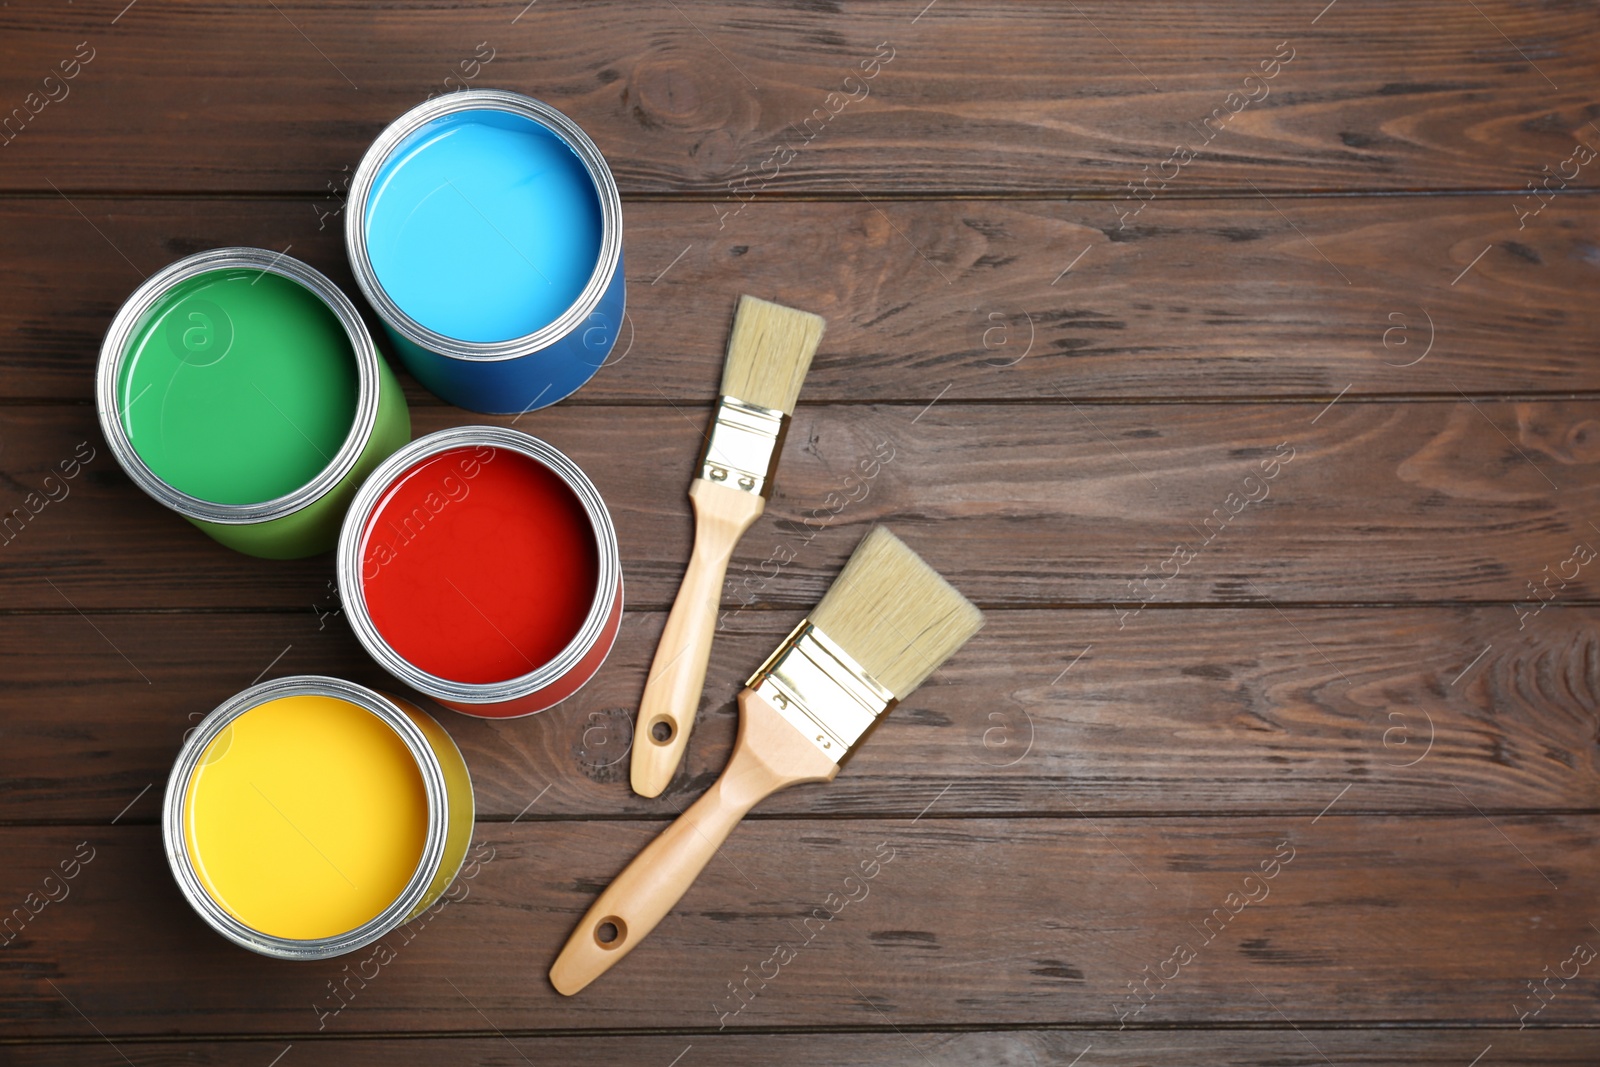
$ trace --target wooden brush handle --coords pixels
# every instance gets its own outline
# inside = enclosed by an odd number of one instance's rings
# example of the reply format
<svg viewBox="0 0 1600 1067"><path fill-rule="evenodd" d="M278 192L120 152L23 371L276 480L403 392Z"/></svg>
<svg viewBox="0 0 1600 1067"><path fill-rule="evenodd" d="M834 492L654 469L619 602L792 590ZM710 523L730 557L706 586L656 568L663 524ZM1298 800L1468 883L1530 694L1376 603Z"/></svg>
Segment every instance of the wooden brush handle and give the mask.
<svg viewBox="0 0 1600 1067"><path fill-rule="evenodd" d="M675 773L691 732L704 682L726 570L738 540L763 512L765 502L761 496L696 478L688 491L696 513L696 533L692 556L660 639L640 704L635 728L631 767L631 787L640 796L655 797L664 790ZM666 736L658 741L658 730Z"/></svg>
<svg viewBox="0 0 1600 1067"><path fill-rule="evenodd" d="M803 782L832 780L840 768L748 688L739 695L741 718L738 740L726 768L715 784L635 858L589 908L550 970L550 981L564 996L577 993L627 955L676 905L740 819L761 799L787 786Z"/></svg>

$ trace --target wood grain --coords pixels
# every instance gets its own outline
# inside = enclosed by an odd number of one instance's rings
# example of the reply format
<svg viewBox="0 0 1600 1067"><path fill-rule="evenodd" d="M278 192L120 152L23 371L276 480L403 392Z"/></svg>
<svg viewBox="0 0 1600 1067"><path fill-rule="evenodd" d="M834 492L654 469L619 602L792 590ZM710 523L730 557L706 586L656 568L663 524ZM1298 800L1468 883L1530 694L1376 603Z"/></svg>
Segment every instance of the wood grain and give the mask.
<svg viewBox="0 0 1600 1067"><path fill-rule="evenodd" d="M935 806L920 820L754 821L740 827L675 911L630 958L577 998L560 998L541 975L580 914L659 824L609 821L480 825L479 838L495 852L428 922L393 937L391 962L288 963L250 955L204 927L175 891L154 827L0 829L6 864L0 899L19 902L84 841L95 851L61 902L47 905L2 952L0 1014L11 1037L91 1036L85 1017L107 1035L304 1034L367 1035L377 1031L540 1031L597 1028L883 1027L1084 1025L1094 1027L1267 1023L1516 1023L1529 981L1563 968L1577 943L1594 945L1591 884L1600 871L1600 816L1405 817L1245 817L1222 819L946 819ZM1592 977L1558 988L1533 1025L1596 1024L1600 1002ZM1156 973L1183 943L1195 957L1151 982L1143 1011L1128 985ZM348 964L353 977L342 1000L329 992ZM761 968L782 942L794 955L779 965ZM728 989L754 977L746 1006Z"/></svg>
<svg viewBox="0 0 1600 1067"><path fill-rule="evenodd" d="M629 203L624 228L629 321L605 368L563 407L619 402L709 403L719 384L727 326L738 295L748 291L826 315L829 331L804 387L803 402L829 401L963 399L1116 398L1129 400L1309 396L1516 394L1600 389L1600 364L1591 357L1600 315L1591 299L1600 263L1591 197L1562 197L1520 230L1510 197L1159 201L1121 230L1112 204L1097 202L906 202L881 209L862 203L757 203L722 229L703 204ZM144 274L201 249L240 244L285 250L326 272L362 304L346 265L340 218L316 200L46 199L0 199L0 223L12 254L0 262L0 398L88 399L101 340L115 310ZM407 378L413 403L439 404Z"/></svg>
<svg viewBox="0 0 1600 1067"><path fill-rule="evenodd" d="M280 1L258 7L18 1L0 11L0 920L0 985L0 1063L71 1064L739 1063L1592 1067L1600 1028L1594 962L1539 1010L1533 986L1600 941L1592 888L1600 871L1600 584L1600 383L1595 168L1588 164L1535 214L1527 190L1600 138L1592 84L1600 43L1594 5L1566 0L1151 4L848 0L827 4ZM327 557L283 565L231 554L136 492L105 451L89 386L103 330L138 280L183 254L252 244L304 258L354 293L340 241L344 182L376 133L451 77L550 100L595 136L624 195L628 332L608 366L571 402L514 421L571 454L599 485L618 527L630 604L612 658L588 687L548 714L502 723L437 711L473 770L486 861L436 914L392 936L393 963L266 961L206 930L177 894L154 824L168 769L188 727L254 679L309 671L392 685L349 634ZM885 521L989 613L989 625L823 786L800 786L761 805L639 951L576 998L558 997L544 976L559 947L607 882L721 771L734 738L733 694L877 521ZM627 789L631 721L693 534L685 488L718 380L729 314L745 291L828 317L768 509L735 554L697 726L677 777L654 801ZM478 420L407 384L418 433ZM95 853L54 903L45 876L85 842ZM1259 100L1228 99L1275 52L1282 58ZM64 483L58 466L82 448L96 455Z"/></svg>
<svg viewBox="0 0 1600 1067"><path fill-rule="evenodd" d="M1198 1062L1217 1067L1324 1067L1328 1061L1358 1067L1462 1067L1491 1045L1497 1067L1593 1067L1593 1034L1582 1030L1483 1031L1461 1028L1356 1031L1308 1027L1300 1035L1285 1027L1269 1030L1192 1030L1179 1033L1134 1030L1006 1030L970 1032L912 1029L897 1033L885 1027L881 1032L740 1034L695 1032L639 1036L511 1034L470 1038L353 1039L323 1040L296 1034L291 1055L305 1067L393 1067L396 1063L469 1063L485 1067L525 1067L526 1063L671 1065L675 1056L702 1067L744 1067L757 1062L813 1067L969 1067L975 1063L1005 1067L1051 1063L1066 1064L1086 1052L1083 1062L1119 1067L1191 1067ZM266 1064L285 1050L285 1040L205 1041L123 1040L116 1042L143 1067L233 1067L238 1063ZM114 1048L94 1037L91 1044L17 1045L5 1049L15 1067L75 1067L86 1064L123 1064Z"/></svg>
<svg viewBox="0 0 1600 1067"><path fill-rule="evenodd" d="M95 52L58 104L44 104L8 146L0 184L5 190L292 191L322 195L389 121L476 64L472 85L519 89L559 106L594 136L626 192L716 197L732 212L748 194L894 192L901 194L1088 190L1122 196L1185 143L1201 153L1175 180L1172 194L1221 189L1518 189L1567 156L1585 123L1600 33L1586 5L1487 0L1475 5L1433 0L1396 7L1345 4L1319 17L1317 3L1263 10L1246 0L1190 5L1041 5L1018 2L964 7L900 1L771 8L753 2L682 5L611 2L569 7L508 2L462 5L291 2L247 10L196 3L146 4L117 17L118 3L46 11L34 0L0 15L0 102L21 107L52 70L85 40ZM1276 55L1291 57L1267 82L1245 83ZM862 82L863 64L882 54L875 78ZM1207 144L1202 122L1222 128Z"/></svg>
<svg viewBox="0 0 1600 1067"><path fill-rule="evenodd" d="M1488 812L1600 810L1600 677L1595 674L1600 608L1551 609L1520 633L1509 607L1475 609L1154 611L1119 633L1109 611L997 611L974 641L888 719L828 786L782 792L757 808L757 817L917 815L937 793L941 813L1002 816L1184 813L1315 815L1348 786L1341 811L1455 813L1471 801ZM154 821L159 787L128 806L145 786L164 782L186 731L215 706L260 676L325 673L396 692L397 685L362 652L339 615L320 616L309 607L296 615L152 614L0 618L0 723L0 808L6 820L106 824ZM495 723L433 708L461 747L473 775L480 819L673 817L723 769L735 735L734 694L795 622L798 612L747 612L733 619L718 640L694 737L667 793L652 801L627 788L635 710L662 621L660 614L629 614L610 659L591 683L561 706L529 719Z"/></svg>
<svg viewBox="0 0 1600 1067"><path fill-rule="evenodd" d="M1115 605L1131 613L1144 603L1418 602L1581 600L1595 596L1595 568L1570 564L1576 544L1600 541L1600 401L1214 405L801 405L788 436L774 498L735 554L724 606L814 605L869 525L887 521L937 569L981 606ZM330 557L290 563L249 559L224 549L137 491L100 447L65 499L44 505L0 551L9 609L305 607L325 593ZM515 423L570 454L596 482L615 519L631 607L665 610L681 580L693 530L685 489L709 407L560 407L513 419L481 417L441 407L416 410L415 433L476 421ZM1 515L20 507L84 441L99 441L93 409L50 405L0 408Z"/></svg>

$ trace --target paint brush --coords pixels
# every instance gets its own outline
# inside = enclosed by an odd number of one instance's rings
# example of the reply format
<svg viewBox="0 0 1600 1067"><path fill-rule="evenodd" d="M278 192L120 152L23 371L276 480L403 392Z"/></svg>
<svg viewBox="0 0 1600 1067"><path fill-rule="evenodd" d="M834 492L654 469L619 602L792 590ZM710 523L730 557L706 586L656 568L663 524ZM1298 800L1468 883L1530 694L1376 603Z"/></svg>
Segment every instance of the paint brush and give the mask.
<svg viewBox="0 0 1600 1067"><path fill-rule="evenodd" d="M718 405L688 493L697 517L693 553L659 642L638 710L631 767L631 786L640 796L655 797L663 791L675 773L691 731L703 687L726 570L738 541L763 511L796 399L822 335L823 318L746 295L739 300L729 341Z"/></svg>
<svg viewBox="0 0 1600 1067"><path fill-rule="evenodd" d="M550 970L551 984L564 995L576 994L632 950L677 903L741 818L761 799L792 784L833 780L843 760L890 708L908 695L983 625L981 612L884 527L876 528L862 541L821 602L749 680L738 699L741 715L738 739L725 770L712 787L640 853L591 906Z"/></svg>

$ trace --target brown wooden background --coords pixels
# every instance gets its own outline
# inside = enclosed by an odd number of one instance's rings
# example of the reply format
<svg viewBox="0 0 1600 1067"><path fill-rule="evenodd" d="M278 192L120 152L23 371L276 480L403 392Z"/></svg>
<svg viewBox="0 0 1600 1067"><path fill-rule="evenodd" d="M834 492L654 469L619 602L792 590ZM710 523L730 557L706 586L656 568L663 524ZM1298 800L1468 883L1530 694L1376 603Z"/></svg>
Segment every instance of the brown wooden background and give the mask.
<svg viewBox="0 0 1600 1067"><path fill-rule="evenodd" d="M1576 946L1600 947L1599 563L1518 609L1581 545L1600 548L1597 160L1533 199L1526 185L1571 171L1577 143L1600 148L1600 12L1594 3L1493 0L1226 2L473 3L16 1L0 9L0 112L10 112L85 41L94 58L0 150L0 507L15 507L82 441L98 450L85 472L0 552L0 908L19 906L85 841L95 857L0 955L0 1062L43 1064L964 1064L1593 1065L1600 1057L1600 960L1572 971ZM619 526L630 606L615 653L593 684L556 711L499 725L441 712L472 766L491 863L335 1016L317 1014L344 965L268 962L224 943L186 909L166 872L155 821L165 776L187 726L260 674L322 672L383 684L338 615L329 558L277 564L231 555L137 493L104 451L91 404L91 370L108 318L141 277L185 253L229 243L287 250L350 284L339 236L341 183L382 126L491 49L472 85L516 88L562 107L596 137L623 189L631 336L579 396L518 423L573 455L603 490ZM886 520L989 613L988 628L893 717L833 784L781 794L736 834L680 907L624 965L573 1000L547 986L546 967L599 886L716 774L732 740L736 686L822 590L863 531ZM823 312L830 326L791 431L774 501L733 563L725 622L685 769L664 797L646 802L626 788L629 719L692 533L683 488L720 371L727 316L741 291ZM880 846L894 861L735 1017L730 991ZM1295 56L1135 218L1133 191L1275 51ZM776 176L742 184L869 56L894 57ZM1262 483L1245 481L1285 444L1295 458L1173 578L1171 553ZM1276 853L1295 857L1206 945L1199 926ZM860 457L885 446L894 454L859 501L832 497ZM417 432L479 421L408 386ZM1159 993L1130 992L1183 942L1201 947ZM761 568L782 545L795 558L773 578Z"/></svg>

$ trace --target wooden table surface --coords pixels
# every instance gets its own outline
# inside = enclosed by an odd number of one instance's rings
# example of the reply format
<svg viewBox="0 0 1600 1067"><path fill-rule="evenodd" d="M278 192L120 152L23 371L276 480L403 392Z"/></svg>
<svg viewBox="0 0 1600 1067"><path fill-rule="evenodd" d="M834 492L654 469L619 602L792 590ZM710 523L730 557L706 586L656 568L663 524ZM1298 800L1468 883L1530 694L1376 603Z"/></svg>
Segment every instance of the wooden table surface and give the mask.
<svg viewBox="0 0 1600 1067"><path fill-rule="evenodd" d="M0 908L25 920L0 951L0 1061L9 1064L886 1064L1591 1066L1600 1059L1600 724L1600 367L1597 342L1600 9L1593 3L1502 0L1228 2L434 3L12 0L0 26L0 511L22 506L63 459L92 457L0 550ZM629 604L615 652L590 687L547 714L498 724L440 711L478 785L480 864L446 907L391 939L395 958L288 963L251 956L206 929L175 891L155 825L166 774L189 725L257 677L320 672L385 685L340 616L331 560L255 561L221 548L138 492L107 453L92 407L92 369L109 317L145 274L197 249L250 244L305 258L355 294L341 245L343 186L372 137L426 94L467 85L512 88L553 103L593 134L623 189L629 328L608 365L574 398L517 422L572 455L600 487L617 521ZM886 521L988 613L989 626L890 719L832 785L795 788L759 808L670 917L624 964L570 1000L545 979L555 953L600 887L718 773L733 740L737 686L826 586L862 532ZM632 710L690 546L690 464L718 382L729 311L744 291L822 313L829 327L786 445L774 499L731 567L724 622L685 766L666 795L644 801L626 784ZM443 405L406 379L416 433L491 419ZM876 453L878 474L846 488L848 472ZM876 855L875 878L844 881Z"/></svg>

